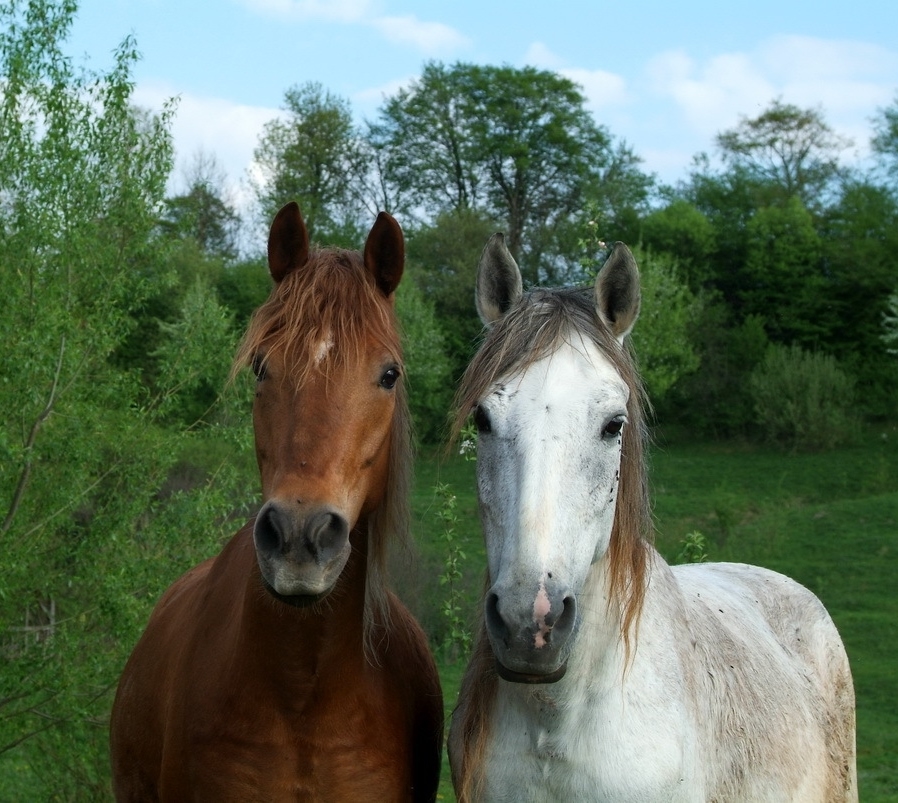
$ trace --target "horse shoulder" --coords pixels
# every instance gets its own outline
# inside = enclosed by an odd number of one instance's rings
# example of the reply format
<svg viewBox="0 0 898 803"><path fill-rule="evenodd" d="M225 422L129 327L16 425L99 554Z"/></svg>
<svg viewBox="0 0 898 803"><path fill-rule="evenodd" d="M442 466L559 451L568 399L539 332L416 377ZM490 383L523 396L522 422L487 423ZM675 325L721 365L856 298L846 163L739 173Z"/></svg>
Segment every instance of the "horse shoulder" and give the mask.
<svg viewBox="0 0 898 803"><path fill-rule="evenodd" d="M441 767L444 721L443 696L437 667L424 632L417 621L402 603L390 592L390 629L382 644L382 674L388 677L394 691L392 695L385 697L394 714L399 711L404 712L406 740L405 748L412 757L414 800L435 800Z"/></svg>
<svg viewBox="0 0 898 803"><path fill-rule="evenodd" d="M847 658L834 624L816 596L792 579L770 570L743 564L696 564L673 568L686 605L687 627L679 643L679 655L690 681L687 687L699 722L704 722L704 753L717 759L712 763L716 776L710 788L722 790L723 797L736 796L733 778L739 778L764 800L780 794L772 778L779 777L791 789L810 787L828 799L836 799L853 785L854 745L854 700Z"/></svg>
<svg viewBox="0 0 898 803"><path fill-rule="evenodd" d="M184 611L190 611L202 590L214 558L191 569L172 584L161 597L151 615L145 630L131 654L120 679L110 719L110 741L113 777L117 800L139 800L156 797L166 743L168 723L178 695L178 687L173 682L178 667L184 664L183 653L188 647L188 640L184 638Z"/></svg>

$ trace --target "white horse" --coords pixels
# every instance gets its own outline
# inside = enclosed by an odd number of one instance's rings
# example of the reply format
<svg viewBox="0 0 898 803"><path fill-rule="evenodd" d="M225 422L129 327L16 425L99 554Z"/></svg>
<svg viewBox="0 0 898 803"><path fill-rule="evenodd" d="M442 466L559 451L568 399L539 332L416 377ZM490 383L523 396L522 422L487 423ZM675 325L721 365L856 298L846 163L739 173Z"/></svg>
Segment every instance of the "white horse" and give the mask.
<svg viewBox="0 0 898 803"><path fill-rule="evenodd" d="M478 430L477 479L488 566L484 619L453 718L448 745L454 783L460 801L763 801L857 801L854 695L848 660L837 630L818 598L784 575L744 564L668 565L648 542L651 527L642 454L643 430L640 382L624 341L640 311L639 275L627 246L617 243L591 290L522 290L519 270L498 233L485 247L477 278L477 308L489 334L464 376L459 395L460 419L472 412Z"/></svg>

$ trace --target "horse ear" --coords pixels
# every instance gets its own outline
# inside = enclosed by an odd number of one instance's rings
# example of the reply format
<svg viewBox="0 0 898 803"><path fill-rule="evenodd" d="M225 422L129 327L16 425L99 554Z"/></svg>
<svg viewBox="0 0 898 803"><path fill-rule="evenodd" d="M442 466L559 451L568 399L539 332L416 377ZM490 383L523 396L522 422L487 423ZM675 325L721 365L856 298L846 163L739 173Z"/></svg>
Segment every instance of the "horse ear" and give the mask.
<svg viewBox="0 0 898 803"><path fill-rule="evenodd" d="M522 280L518 266L505 244L504 233L498 232L491 236L483 250L478 267L475 295L476 308L482 322L487 326L493 324L512 306L522 297Z"/></svg>
<svg viewBox="0 0 898 803"><path fill-rule="evenodd" d="M270 274L276 283L280 283L287 274L306 263L309 255L309 239L307 230L297 202L290 202L280 209L275 217L270 229L268 244L268 258Z"/></svg>
<svg viewBox="0 0 898 803"><path fill-rule="evenodd" d="M635 258L629 248L622 241L613 244L612 251L597 276L595 286L595 297L598 316L611 330L620 343L632 329L639 314L641 301L639 272Z"/></svg>
<svg viewBox="0 0 898 803"><path fill-rule="evenodd" d="M400 283L404 268L404 237L400 226L392 216L385 212L380 212L367 238L364 250L364 263L367 269L374 277L377 285L386 296L391 295Z"/></svg>

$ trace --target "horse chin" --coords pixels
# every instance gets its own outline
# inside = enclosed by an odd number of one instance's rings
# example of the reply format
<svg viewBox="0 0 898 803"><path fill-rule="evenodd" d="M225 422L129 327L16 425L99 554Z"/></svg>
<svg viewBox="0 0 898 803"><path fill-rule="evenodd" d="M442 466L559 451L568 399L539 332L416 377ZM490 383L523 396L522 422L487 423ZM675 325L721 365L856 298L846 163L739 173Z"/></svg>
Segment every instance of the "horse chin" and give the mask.
<svg viewBox="0 0 898 803"><path fill-rule="evenodd" d="M312 607L326 598L332 589L329 589L323 592L314 594L297 594L289 595L278 593L263 577L263 584L267 592L274 598L280 602L296 608L303 608Z"/></svg>
<svg viewBox="0 0 898 803"><path fill-rule="evenodd" d="M553 671L545 673L522 672L511 670L505 666L497 659L495 663L497 674L504 680L515 683L526 684L547 684L554 683L562 679L566 673L567 665L566 661Z"/></svg>

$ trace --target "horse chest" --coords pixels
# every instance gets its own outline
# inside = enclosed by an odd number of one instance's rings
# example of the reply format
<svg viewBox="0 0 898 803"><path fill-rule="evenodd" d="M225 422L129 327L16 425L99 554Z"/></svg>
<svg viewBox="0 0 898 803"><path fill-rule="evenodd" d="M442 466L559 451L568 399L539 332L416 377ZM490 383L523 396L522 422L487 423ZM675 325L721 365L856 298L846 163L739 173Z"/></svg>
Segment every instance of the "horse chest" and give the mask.
<svg viewBox="0 0 898 803"><path fill-rule="evenodd" d="M200 718L192 729L187 748L163 768L163 786L169 793L164 799L181 799L176 791L180 788L201 799L232 801L255 799L278 800L361 800L365 799L408 800L412 783L408 762L396 759L408 755L411 736L399 697L390 705L366 700L362 688L336 699L328 689L319 689L287 706L282 698L270 698L260 691L242 696L219 709L219 715Z"/></svg>
<svg viewBox="0 0 898 803"><path fill-rule="evenodd" d="M485 800L497 801L606 800L610 801L693 800L695 791L686 748L690 739L676 723L650 728L641 725L637 715L618 694L616 700L590 698L587 694L563 705L553 704L547 693L516 690L504 699L500 695L496 712L497 718L488 749Z"/></svg>

